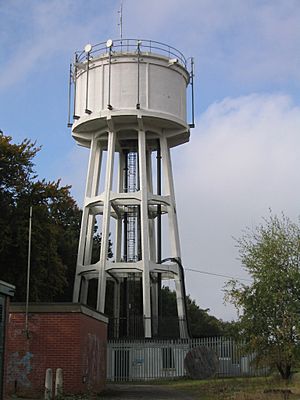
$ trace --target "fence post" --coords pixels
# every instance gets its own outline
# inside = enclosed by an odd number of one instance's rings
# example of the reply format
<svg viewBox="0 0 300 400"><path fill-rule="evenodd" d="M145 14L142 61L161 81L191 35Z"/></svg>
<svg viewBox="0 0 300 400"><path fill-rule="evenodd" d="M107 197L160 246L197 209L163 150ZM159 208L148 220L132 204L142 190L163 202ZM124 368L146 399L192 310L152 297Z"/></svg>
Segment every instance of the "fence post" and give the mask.
<svg viewBox="0 0 300 400"><path fill-rule="evenodd" d="M63 394L63 370L60 368L58 368L57 370L56 368L55 386L55 398L60 398Z"/></svg>
<svg viewBox="0 0 300 400"><path fill-rule="evenodd" d="M51 400L52 398L52 385L53 381L52 370L53 369L49 368L46 370L45 379L45 388L44 399L47 400Z"/></svg>

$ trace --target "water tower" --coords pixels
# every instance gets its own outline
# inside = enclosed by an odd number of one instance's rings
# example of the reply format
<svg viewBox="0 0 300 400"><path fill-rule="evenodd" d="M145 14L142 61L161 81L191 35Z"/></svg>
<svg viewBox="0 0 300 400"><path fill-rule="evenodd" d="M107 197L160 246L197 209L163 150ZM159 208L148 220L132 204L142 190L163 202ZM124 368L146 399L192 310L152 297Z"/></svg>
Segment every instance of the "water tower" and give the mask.
<svg viewBox="0 0 300 400"><path fill-rule="evenodd" d="M188 338L185 297L184 274L182 266L170 152L170 148L188 142L192 124L187 124L187 87L193 78L193 71L188 72L186 61L182 53L171 47L155 41L123 39L85 46L83 52L76 52L74 64L70 68L70 103L74 102L72 130L72 134L77 143L88 148L90 152L82 219L73 300L88 305L94 295L94 306L98 311L108 313L110 318L110 335L114 337L156 337L162 335L162 324L169 320L161 315L161 286L166 281L173 281L176 293L177 315L176 321L179 338Z"/></svg>

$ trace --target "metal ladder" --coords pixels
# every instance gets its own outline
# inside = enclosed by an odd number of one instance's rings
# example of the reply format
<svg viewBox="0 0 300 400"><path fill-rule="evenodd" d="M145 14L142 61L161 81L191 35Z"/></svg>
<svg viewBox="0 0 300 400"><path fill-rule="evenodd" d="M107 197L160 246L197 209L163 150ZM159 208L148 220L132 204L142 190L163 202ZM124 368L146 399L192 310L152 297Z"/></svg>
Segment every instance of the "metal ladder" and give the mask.
<svg viewBox="0 0 300 400"><path fill-rule="evenodd" d="M137 206L128 206L128 229L127 233L128 255L128 261L133 262L137 261L136 235ZM137 191L136 173L137 169L137 153L132 151L128 153L128 192L133 192Z"/></svg>

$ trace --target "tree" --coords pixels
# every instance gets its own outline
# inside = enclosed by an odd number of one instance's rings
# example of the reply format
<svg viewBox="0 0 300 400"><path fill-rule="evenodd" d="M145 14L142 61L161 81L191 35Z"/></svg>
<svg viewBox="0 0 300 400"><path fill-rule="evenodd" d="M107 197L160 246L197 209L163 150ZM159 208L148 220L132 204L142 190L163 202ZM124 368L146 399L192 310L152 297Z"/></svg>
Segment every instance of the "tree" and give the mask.
<svg viewBox="0 0 300 400"><path fill-rule="evenodd" d="M241 238L236 241L241 261L253 281L247 285L233 280L228 283L227 292L227 300L232 302L239 311L238 329L241 336L246 341L245 348L248 352L253 353L258 365L267 365L277 368L282 378L287 379L291 376L292 368L299 357L300 331L300 244L300 227L284 215L280 217L272 214L253 230L248 229Z"/></svg>
<svg viewBox="0 0 300 400"><path fill-rule="evenodd" d="M220 336L224 334L224 322L209 314L210 309L202 309L196 304L195 300L193 300L187 295L187 311L190 328L191 333L192 337L209 337Z"/></svg>
<svg viewBox="0 0 300 400"><path fill-rule="evenodd" d="M189 323L190 333L192 337L207 337L220 336L225 334L226 328L228 323L224 323L224 322L209 314L209 309L201 309L191 297L188 294L186 298L187 306L187 316ZM176 293L175 291L170 290L168 286L162 288L161 297L162 295L162 320L169 318L177 318ZM170 321L167 320L167 323L170 324Z"/></svg>
<svg viewBox="0 0 300 400"><path fill-rule="evenodd" d="M16 300L21 301L25 300L28 239L28 228L29 208L33 205L30 297L30 301L70 301L72 295L81 213L70 193L70 186L61 186L60 181L52 182L37 179L33 169L34 165L33 160L40 148L27 139L19 144L12 144L12 138L1 133L0 138L0 278L16 285Z"/></svg>

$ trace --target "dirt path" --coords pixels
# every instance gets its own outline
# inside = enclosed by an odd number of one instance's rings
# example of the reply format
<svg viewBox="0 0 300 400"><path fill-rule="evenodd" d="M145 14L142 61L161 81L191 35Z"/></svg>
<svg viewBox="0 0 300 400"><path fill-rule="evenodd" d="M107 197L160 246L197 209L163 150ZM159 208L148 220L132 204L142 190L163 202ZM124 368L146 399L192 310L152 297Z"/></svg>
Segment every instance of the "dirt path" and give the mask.
<svg viewBox="0 0 300 400"><path fill-rule="evenodd" d="M149 399L158 400L172 400L176 399L187 400L194 400L198 398L188 393L188 394L182 391L179 391L166 385L125 385L110 384L112 385L107 385L107 389L103 395L99 399L108 400L151 400Z"/></svg>

